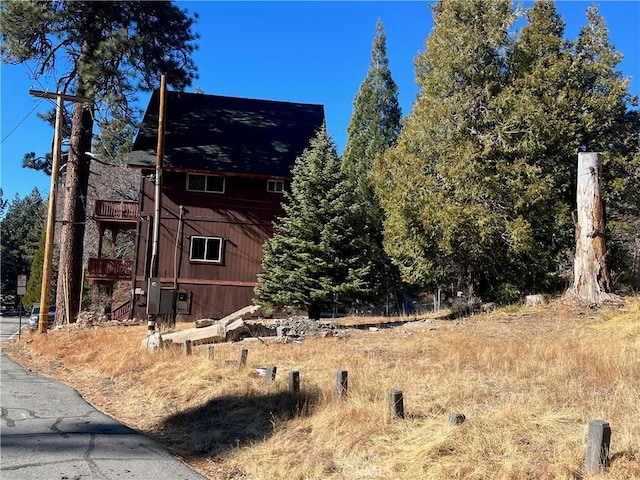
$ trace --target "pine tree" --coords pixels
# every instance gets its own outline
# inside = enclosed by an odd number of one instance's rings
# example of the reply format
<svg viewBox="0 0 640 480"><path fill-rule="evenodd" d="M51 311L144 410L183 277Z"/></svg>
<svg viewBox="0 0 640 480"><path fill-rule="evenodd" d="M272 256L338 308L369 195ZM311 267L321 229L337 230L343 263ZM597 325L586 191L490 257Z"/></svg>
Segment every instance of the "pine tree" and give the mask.
<svg viewBox="0 0 640 480"><path fill-rule="evenodd" d="M401 110L398 100L398 88L391 75L386 50L386 37L383 31L383 24L379 19L376 25L376 34L373 40L369 70L356 95L353 104L353 110L347 132L347 140L343 156L344 167L348 174L357 183L362 196L373 204L377 204L371 184L368 177L374 158L382 153L394 143L400 131L401 121Z"/></svg>
<svg viewBox="0 0 640 480"><path fill-rule="evenodd" d="M346 180L335 146L326 129L322 128L311 142L310 146L296 161L292 172L293 176L291 192L285 192L284 215L275 222L274 235L266 242L263 250L262 273L257 277L261 285L255 288L255 302L271 309L300 309L307 310L311 318L317 318L322 310L351 306L370 300L372 290L376 288L372 274L372 261L370 244L354 233L362 228L361 206L352 185Z"/></svg>
<svg viewBox="0 0 640 480"><path fill-rule="evenodd" d="M8 204L5 216L0 223L0 237L2 297L2 304L16 306L17 275L28 275L36 251L41 232L44 226L45 204L38 189L34 188L31 193L23 198L16 194L15 198Z"/></svg>
<svg viewBox="0 0 640 480"><path fill-rule="evenodd" d="M354 185L363 204L363 230L355 233L371 244L372 258L377 260L373 270L377 278L377 296L380 300L394 290L400 282L398 271L384 251L383 243L384 233L383 222L384 214L376 197L369 175L375 158L381 155L395 142L401 127L401 110L398 100L398 88L391 75L386 50L386 37L384 33L382 21L378 20L376 27L376 34L372 43L371 58L369 69L354 99L353 110L347 132L347 140L342 160L344 169L348 178Z"/></svg>
<svg viewBox="0 0 640 480"><path fill-rule="evenodd" d="M44 226L42 224L42 231L38 245L33 257L29 271L27 284L26 293L22 300L23 310L29 313L34 303L40 303L41 297L42 272L44 263L44 257L46 234ZM54 267L52 273L52 282L57 281L57 268ZM55 300L55 296L52 291L49 301L51 306Z"/></svg>
<svg viewBox="0 0 640 480"><path fill-rule="evenodd" d="M195 19L187 16L186 12L168 2L123 2L63 1L59 2L3 2L1 7L0 28L2 43L2 60L6 63L34 63L34 80L43 75L58 77L57 90L62 93L93 99L92 105L76 102L73 107L62 216L63 225L60 243L60 271L69 271L68 288L70 319L76 319L81 282L83 243L90 158L85 152L91 152L94 118L99 123L129 117L133 113L129 103L140 89L150 89L158 85L160 74L166 73L169 85L179 89L189 85L194 77L195 67L190 57L195 48L193 41L198 37L191 32ZM57 292L57 323L63 320L64 289L59 281Z"/></svg>

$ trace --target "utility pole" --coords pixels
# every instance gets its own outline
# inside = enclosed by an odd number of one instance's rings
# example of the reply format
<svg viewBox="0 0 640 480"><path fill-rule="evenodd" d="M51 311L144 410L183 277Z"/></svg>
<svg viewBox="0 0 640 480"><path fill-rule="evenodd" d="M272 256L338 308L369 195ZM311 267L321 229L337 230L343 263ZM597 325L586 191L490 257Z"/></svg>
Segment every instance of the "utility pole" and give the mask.
<svg viewBox="0 0 640 480"><path fill-rule="evenodd" d="M38 333L47 333L48 321L49 300L51 284L55 227L56 207L56 203L60 164L62 137L62 113L63 103L65 100L77 102L92 102L89 98L73 96L60 93L54 93L30 89L29 92L32 96L43 98L56 99L56 109L51 179L50 193L48 203L44 259L41 288L39 320Z"/></svg>
<svg viewBox="0 0 640 480"><path fill-rule="evenodd" d="M163 157L164 145L165 127L164 123L166 111L166 75L162 73L159 95L159 104L156 160L155 177L154 212L152 254L151 259L150 278L157 278L158 268L159 233L160 231L161 209L161 196ZM148 317L148 335L154 334L155 330L156 316L157 312L153 311L149 311L149 300L147 305Z"/></svg>

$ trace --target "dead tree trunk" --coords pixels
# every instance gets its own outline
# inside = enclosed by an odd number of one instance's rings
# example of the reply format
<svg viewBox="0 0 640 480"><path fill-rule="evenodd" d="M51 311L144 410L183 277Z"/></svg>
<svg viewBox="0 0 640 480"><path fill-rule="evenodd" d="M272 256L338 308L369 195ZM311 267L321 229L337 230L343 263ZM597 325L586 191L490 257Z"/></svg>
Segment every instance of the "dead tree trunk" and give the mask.
<svg viewBox="0 0 640 480"><path fill-rule="evenodd" d="M604 210L600 185L602 162L600 153L578 153L577 189L577 209L574 219L576 231L576 246L574 262L574 276L572 290L579 300L590 303L600 304L611 299L611 281L606 262L607 251L606 246L606 236Z"/></svg>

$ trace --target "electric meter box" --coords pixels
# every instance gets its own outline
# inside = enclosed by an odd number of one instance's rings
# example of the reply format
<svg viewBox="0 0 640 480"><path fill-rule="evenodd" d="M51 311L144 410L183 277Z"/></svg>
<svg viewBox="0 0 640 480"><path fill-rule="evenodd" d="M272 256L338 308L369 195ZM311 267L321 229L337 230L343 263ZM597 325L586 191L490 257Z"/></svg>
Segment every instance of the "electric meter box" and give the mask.
<svg viewBox="0 0 640 480"><path fill-rule="evenodd" d="M191 292L177 291L176 308L176 314L184 314L188 315L190 312L191 296Z"/></svg>
<svg viewBox="0 0 640 480"><path fill-rule="evenodd" d="M150 277L148 281L147 296L147 314L160 314L160 307L162 288L160 278L156 277Z"/></svg>
<svg viewBox="0 0 640 480"><path fill-rule="evenodd" d="M154 315L169 315L174 313L176 293L172 288L163 288L159 278L157 277L150 277L148 283L147 306L147 314Z"/></svg>

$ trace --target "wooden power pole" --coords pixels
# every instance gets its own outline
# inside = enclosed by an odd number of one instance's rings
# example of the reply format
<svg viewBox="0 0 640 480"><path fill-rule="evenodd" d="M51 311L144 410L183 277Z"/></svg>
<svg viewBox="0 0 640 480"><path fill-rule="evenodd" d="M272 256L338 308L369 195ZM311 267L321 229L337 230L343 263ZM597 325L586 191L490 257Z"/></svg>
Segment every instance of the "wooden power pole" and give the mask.
<svg viewBox="0 0 640 480"><path fill-rule="evenodd" d="M159 102L158 123L155 180L154 212L152 252L150 270L150 278L157 277L158 271L159 240L161 216L161 207L162 199L161 195L162 187L162 176L164 147L165 127L166 103L166 75L162 73L159 95ZM147 308L148 314L148 335L155 333L156 317L157 313L149 311L149 299Z"/></svg>
<svg viewBox="0 0 640 480"><path fill-rule="evenodd" d="M56 109L51 178L50 192L48 202L48 209L46 226L45 247L41 287L39 321L38 328L38 333L47 333L48 321L49 300L51 284L55 228L56 208L57 190L59 177L62 137L62 113L63 103L65 100L77 102L91 102L92 100L88 98L67 95L60 93L55 93L33 90L29 90L30 94L36 97L56 99Z"/></svg>

